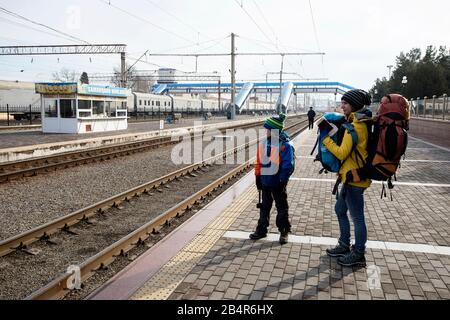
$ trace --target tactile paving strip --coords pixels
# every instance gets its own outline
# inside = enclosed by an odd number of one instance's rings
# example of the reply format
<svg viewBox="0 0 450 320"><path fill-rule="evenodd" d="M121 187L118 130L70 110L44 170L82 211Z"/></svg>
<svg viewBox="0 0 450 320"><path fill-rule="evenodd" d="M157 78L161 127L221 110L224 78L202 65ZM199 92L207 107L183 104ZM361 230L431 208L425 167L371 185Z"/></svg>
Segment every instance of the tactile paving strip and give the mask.
<svg viewBox="0 0 450 320"><path fill-rule="evenodd" d="M193 268L224 234L237 218L254 200L257 195L257 191L255 187L251 186L226 209L218 218L213 221L198 235L193 239L175 256L138 290L131 296L130 300L164 300L168 298Z"/></svg>

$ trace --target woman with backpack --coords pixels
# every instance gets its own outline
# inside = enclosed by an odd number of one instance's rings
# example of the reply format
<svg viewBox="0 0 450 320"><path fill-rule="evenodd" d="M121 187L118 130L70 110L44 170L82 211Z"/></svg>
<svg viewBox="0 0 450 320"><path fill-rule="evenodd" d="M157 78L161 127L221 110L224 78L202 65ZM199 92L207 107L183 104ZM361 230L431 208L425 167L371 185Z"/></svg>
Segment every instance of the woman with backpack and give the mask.
<svg viewBox="0 0 450 320"><path fill-rule="evenodd" d="M354 146L352 135L346 129L341 144L337 145L331 138L337 130L331 130L328 137L323 140L324 146L336 157L342 162L338 173L339 179L342 183L342 186L336 197L335 211L338 219L340 230L340 236L337 247L325 250L330 257L338 257L338 264L345 266L366 266L365 253L365 247L367 239L367 229L364 214L364 192L371 184L371 179L360 180L357 176L357 169L362 168L368 156L367 150L366 150L369 137L367 125L363 122L357 119L356 113L365 111L364 107L370 105L371 101L370 95L366 92L362 90L352 90L345 93L341 100L341 107L348 123L351 123L357 135L357 142ZM355 245L350 248L350 224L348 216L349 211L354 225L355 237Z"/></svg>

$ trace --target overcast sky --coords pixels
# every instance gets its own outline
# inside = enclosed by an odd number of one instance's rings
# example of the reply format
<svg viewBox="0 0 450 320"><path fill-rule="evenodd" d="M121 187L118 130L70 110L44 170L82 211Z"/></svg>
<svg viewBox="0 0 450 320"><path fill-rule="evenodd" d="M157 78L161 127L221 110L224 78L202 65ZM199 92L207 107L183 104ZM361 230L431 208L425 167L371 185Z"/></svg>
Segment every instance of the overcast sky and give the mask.
<svg viewBox="0 0 450 320"><path fill-rule="evenodd" d="M369 89L376 78L389 75L387 65L395 64L395 57L402 51L407 51L416 46L423 50L429 45L450 45L450 2L445 0L412 1L402 0L344 0L340 1L320 0L104 0L73 0L69 1L39 0L0 0L0 7L91 43L125 43L130 56L137 58L147 50L151 53L229 53L231 45L229 36L233 32L238 35L236 42L237 52L324 52L325 56L298 56L285 58L284 71L299 74L305 78L326 78L330 81L338 81L358 88ZM66 56L0 57L0 79L39 81L49 81L53 72L65 67L90 74L110 72L121 63L118 55ZM5 45L32 45L71 44L75 43L49 30L17 18L0 11L0 44ZM264 80L267 72L280 71L281 57L248 57L237 57L237 80ZM189 72L195 70L195 59L176 57L172 58L148 57L136 65L138 69L153 70L159 67L170 67ZM219 71L224 82L229 82L230 57L207 57L199 59L199 72ZM299 78L299 75L286 75L287 78Z"/></svg>

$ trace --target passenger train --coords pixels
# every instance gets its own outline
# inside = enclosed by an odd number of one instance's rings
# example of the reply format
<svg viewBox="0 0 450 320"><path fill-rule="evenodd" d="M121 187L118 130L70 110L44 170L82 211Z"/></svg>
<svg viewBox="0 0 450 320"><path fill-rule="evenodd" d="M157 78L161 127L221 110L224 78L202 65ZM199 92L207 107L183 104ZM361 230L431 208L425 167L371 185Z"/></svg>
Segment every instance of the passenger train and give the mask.
<svg viewBox="0 0 450 320"><path fill-rule="evenodd" d="M230 100L222 97L220 104L217 98L204 98L187 95L182 96L172 95L164 95L148 93L131 92L127 99L127 109L130 117L141 115L146 115L157 114L166 115L176 113L186 114L187 113L201 115L205 113L218 114L218 113L225 114L230 103ZM40 118L41 114L40 105L40 95L35 92L34 83L18 83L0 80L0 113L6 113L8 103L10 115L19 120L32 118ZM263 102L250 98L241 108L240 113L249 114L268 114L273 112L275 107L274 104Z"/></svg>
<svg viewBox="0 0 450 320"><path fill-rule="evenodd" d="M221 98L220 105L218 99L207 99L192 97L179 96L132 92L132 94L128 97L127 102L128 113L130 116L155 113L159 112L164 114L175 113L202 113L207 112L216 113L223 112L230 100ZM253 113L266 114L270 113L274 110L274 106L272 104L264 102L265 103L249 101L241 108L241 113Z"/></svg>

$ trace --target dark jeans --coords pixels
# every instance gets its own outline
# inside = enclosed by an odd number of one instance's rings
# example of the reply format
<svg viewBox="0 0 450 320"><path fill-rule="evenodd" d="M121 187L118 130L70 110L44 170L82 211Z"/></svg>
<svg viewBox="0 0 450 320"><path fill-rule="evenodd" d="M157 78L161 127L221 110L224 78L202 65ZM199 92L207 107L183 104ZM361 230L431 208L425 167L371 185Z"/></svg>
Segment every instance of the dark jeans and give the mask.
<svg viewBox="0 0 450 320"><path fill-rule="evenodd" d="M276 218L276 225L280 232L290 232L291 226L289 221L288 210L289 208L287 200L287 196L286 187L282 188L278 188L262 189L262 202L260 210L260 216L256 230L258 233L265 234L267 233L270 219L270 213L274 199L278 214Z"/></svg>
<svg viewBox="0 0 450 320"><path fill-rule="evenodd" d="M339 242L347 246L350 246L350 225L347 212L349 211L354 225L355 237L355 250L362 253L365 251L365 246L367 239L367 229L364 214L364 199L363 195L366 188L355 187L350 185L343 185L340 192L337 197L337 201L335 207L335 211L338 219L340 230L340 235Z"/></svg>
<svg viewBox="0 0 450 320"><path fill-rule="evenodd" d="M314 127L314 118L309 118L309 129L313 129Z"/></svg>

